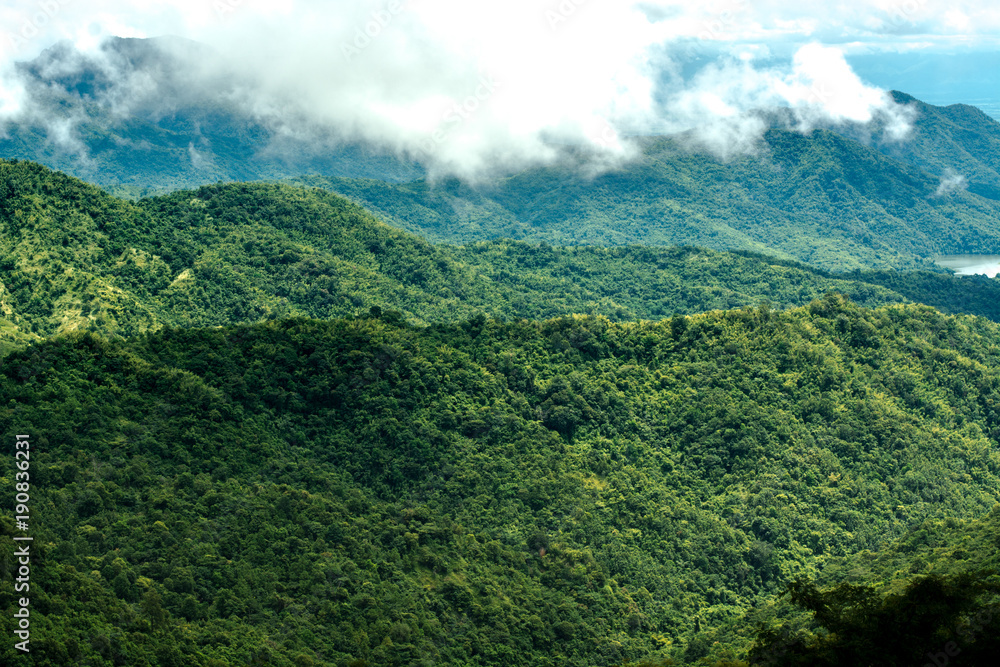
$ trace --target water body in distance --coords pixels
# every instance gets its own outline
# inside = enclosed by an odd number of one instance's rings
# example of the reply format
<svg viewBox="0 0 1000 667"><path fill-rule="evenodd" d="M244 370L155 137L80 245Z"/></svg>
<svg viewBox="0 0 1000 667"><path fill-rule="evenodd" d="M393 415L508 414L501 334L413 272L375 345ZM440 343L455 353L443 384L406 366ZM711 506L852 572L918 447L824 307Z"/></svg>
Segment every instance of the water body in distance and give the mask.
<svg viewBox="0 0 1000 667"><path fill-rule="evenodd" d="M943 255L935 258L934 262L940 266L954 270L957 275L974 275L981 274L994 278L1000 271L1000 255Z"/></svg>

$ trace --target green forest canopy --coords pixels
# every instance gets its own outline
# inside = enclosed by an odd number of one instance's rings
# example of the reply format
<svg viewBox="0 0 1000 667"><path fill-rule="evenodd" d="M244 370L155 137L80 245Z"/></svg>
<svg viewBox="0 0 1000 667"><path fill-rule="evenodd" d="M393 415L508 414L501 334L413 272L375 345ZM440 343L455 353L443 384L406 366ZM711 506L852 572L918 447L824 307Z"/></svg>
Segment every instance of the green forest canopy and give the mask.
<svg viewBox="0 0 1000 667"><path fill-rule="evenodd" d="M749 308L644 323L614 323L597 316L503 323L478 316L464 323L412 327L393 314L326 321L295 319L215 329L164 328L129 340L105 340L85 332L59 336L6 356L2 368L2 429L33 433L39 569L34 664L347 664L610 665L659 657L685 662L745 658L756 637L742 626L747 613L772 603L790 581L813 575L865 549L872 550L927 520L983 516L1000 501L1000 327L979 317L948 317L921 305L865 309L832 295L788 312ZM11 492L10 465L0 483Z"/></svg>
<svg viewBox="0 0 1000 667"><path fill-rule="evenodd" d="M29 162L0 162L0 345L18 345L77 328L126 337L162 326L217 326L295 316L327 318L367 313L373 307L399 312L411 323L450 322L481 315L503 319L544 319L578 313L601 315L617 321L660 318L769 302L775 308L799 307L829 292L843 293L863 306L912 301L925 302L948 312L968 312L1000 319L1000 292L995 281L927 272L879 272L834 274L762 255L724 253L696 248L596 247L555 247L506 240L472 243L466 246L435 245L377 221L372 215L341 197L320 190L261 184L224 184L131 203L110 196L78 180Z"/></svg>

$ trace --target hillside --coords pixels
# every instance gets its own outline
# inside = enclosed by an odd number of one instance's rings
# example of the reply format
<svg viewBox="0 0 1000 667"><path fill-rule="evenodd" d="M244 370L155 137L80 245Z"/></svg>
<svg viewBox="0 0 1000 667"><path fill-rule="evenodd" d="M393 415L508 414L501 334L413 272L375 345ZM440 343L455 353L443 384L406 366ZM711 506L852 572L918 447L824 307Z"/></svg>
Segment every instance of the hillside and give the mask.
<svg viewBox="0 0 1000 667"><path fill-rule="evenodd" d="M990 195L988 181L981 187L943 191L939 166L949 159L946 150L921 163L938 170L930 173L828 130L818 129L807 135L788 130L769 130L758 154L723 160L688 148L681 138L646 138L641 158L588 180L566 167L539 168L517 174L499 182L474 188L458 182L397 184L342 178L304 177L292 182L326 188L350 197L392 224L438 241L465 243L488 238L540 240L559 245L692 245L721 250L748 250L836 271L926 267L936 254L991 253L1000 247L1000 202L981 195Z"/></svg>
<svg viewBox="0 0 1000 667"><path fill-rule="evenodd" d="M962 185L971 192L995 200L1000 199L1000 123L977 108L966 104L956 104L944 107L927 104L903 93L893 92L894 99L913 108L921 121L914 125L913 134L904 142L875 144L876 148L885 155L915 165L929 174L945 178L950 176L963 179Z"/></svg>
<svg viewBox="0 0 1000 667"><path fill-rule="evenodd" d="M105 341L86 333L57 337L5 357L0 373L2 431L32 433L32 508L38 574L32 580L36 666L105 660L138 666L154 664L230 665L449 664L613 665L659 655L691 663L715 650L697 638L774 599L791 579L815 574L828 561L874 548L929 519L980 517L1000 500L1000 327L983 319L944 316L926 307L893 306L867 311L833 295L796 310L742 309L648 323L613 323L597 317L506 323L482 319L415 329L390 318L319 321L297 319L218 329L166 329L130 340ZM5 465L0 484L12 494L12 465ZM12 613L1 624L9 635Z"/></svg>
<svg viewBox="0 0 1000 667"><path fill-rule="evenodd" d="M791 582L785 595L753 611L735 625L702 636L701 643L714 648L717 658L733 653L721 647L750 644L748 638L757 635L749 663L774 666L860 664L876 661L881 665L901 667L918 664L932 656L958 657L957 664L992 666L1000 649L1000 639L992 629L1000 612L1000 569L996 546L1000 531L1000 504L990 512L977 519L950 518L924 521L879 549L830 560L816 578Z"/></svg>
<svg viewBox="0 0 1000 667"><path fill-rule="evenodd" d="M396 311L412 323L446 322L481 315L504 319L542 319L577 313L601 314L615 320L659 319L673 315L770 303L775 308L797 307L829 292L841 292L863 306L923 300L945 310L998 317L995 281L962 280L932 273L839 276L762 256L740 255L690 248L562 248L511 241L480 242L464 246L435 245L382 223L348 200L321 190L262 184L214 185L130 204L75 179L27 162L0 162L0 307L2 311L0 342L18 344L82 328L125 337L163 326L216 326L294 316L327 318L367 313L372 307Z"/></svg>
<svg viewBox="0 0 1000 667"><path fill-rule="evenodd" d="M946 267L988 266L941 255L1000 256L1000 57L1000 13L984 5L948 7L774 3L538 3L87 3L45 2L0 8L0 290L0 525L0 667L997 667L1000 652L1000 277L960 276Z"/></svg>

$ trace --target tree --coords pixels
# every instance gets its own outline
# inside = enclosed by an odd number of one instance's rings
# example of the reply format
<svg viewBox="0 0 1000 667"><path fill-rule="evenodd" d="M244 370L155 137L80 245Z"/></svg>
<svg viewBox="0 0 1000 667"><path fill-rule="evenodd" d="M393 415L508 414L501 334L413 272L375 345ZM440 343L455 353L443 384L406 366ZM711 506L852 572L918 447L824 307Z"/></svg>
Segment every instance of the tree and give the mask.
<svg viewBox="0 0 1000 667"><path fill-rule="evenodd" d="M994 609L983 602L987 594L1000 592L1000 584L988 580L991 572L969 572L950 576L930 575L913 579L901 593L882 596L875 586L842 583L827 591L820 591L812 581L795 581L787 588L793 603L812 612L817 626L812 635L791 640L778 629L761 630L750 656L750 663L786 666L884 665L888 667L930 663L943 667L954 657L961 655L963 665L994 664L1000 642L996 633L982 633L984 619L993 619ZM990 661L980 661L991 656Z"/></svg>

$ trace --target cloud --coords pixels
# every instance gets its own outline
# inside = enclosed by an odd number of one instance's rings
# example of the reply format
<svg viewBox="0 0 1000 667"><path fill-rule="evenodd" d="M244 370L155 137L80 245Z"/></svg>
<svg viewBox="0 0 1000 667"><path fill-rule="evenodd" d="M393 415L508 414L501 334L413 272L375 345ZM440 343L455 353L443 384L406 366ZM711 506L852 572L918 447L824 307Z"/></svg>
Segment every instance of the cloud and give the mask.
<svg viewBox="0 0 1000 667"><path fill-rule="evenodd" d="M206 167L206 159L195 147L193 141L188 143L188 153L191 164L197 169L202 169Z"/></svg>
<svg viewBox="0 0 1000 667"><path fill-rule="evenodd" d="M371 0L360 2L305 0L202 0L187 2L132 2L51 0L41 14L28 4L0 9L0 24L12 27L0 40L8 67L0 82L0 119L34 117L47 126L36 89L28 100L8 64L15 58L29 58L58 38L68 39L80 56L67 55L52 67L97 67L109 82L92 100L117 118L166 116L201 98L251 117L289 144L361 140L427 163L431 172L474 176L558 160L570 149L587 153L595 165L611 166L635 154L629 136L653 132L693 132L700 144L724 155L749 150L768 124L759 109L790 108L795 127L804 130L823 124L878 120L890 138L904 136L910 116L881 91L864 85L846 64L843 53L919 38L943 43L955 37L947 29L986 32L1000 28L1000 16L985 2L954 5L946 11L922 0L877 3L847 2L835 6L770 1L724 0L699 8L680 2L621 3L608 0L514 0L504 3L472 3L456 0ZM211 52L180 41L169 47L185 66L182 77L149 63L143 69L98 46L109 33L127 36L180 35L209 45ZM701 56L714 62L689 72L688 62ZM72 144L72 118L69 130L57 136Z"/></svg>
<svg viewBox="0 0 1000 667"><path fill-rule="evenodd" d="M751 53L740 59L723 58L705 67L690 81L679 86L665 101L664 131L676 132L691 128L691 137L695 142L724 157L753 150L755 143L776 118L766 111L781 109L790 126L806 133L815 127L847 123L862 124L878 119L880 138L891 141L901 140L909 132L913 117L909 108L896 104L885 91L864 84L850 69L840 49L814 44L799 47L789 66L757 66Z"/></svg>
<svg viewBox="0 0 1000 667"><path fill-rule="evenodd" d="M949 167L942 176L938 187L933 196L938 197L942 197L967 188L967 178Z"/></svg>
<svg viewBox="0 0 1000 667"><path fill-rule="evenodd" d="M18 78L10 76L11 77L0 77L0 130L3 130L3 121L6 119L19 117L23 112L25 104L25 98L26 94L23 82Z"/></svg>

